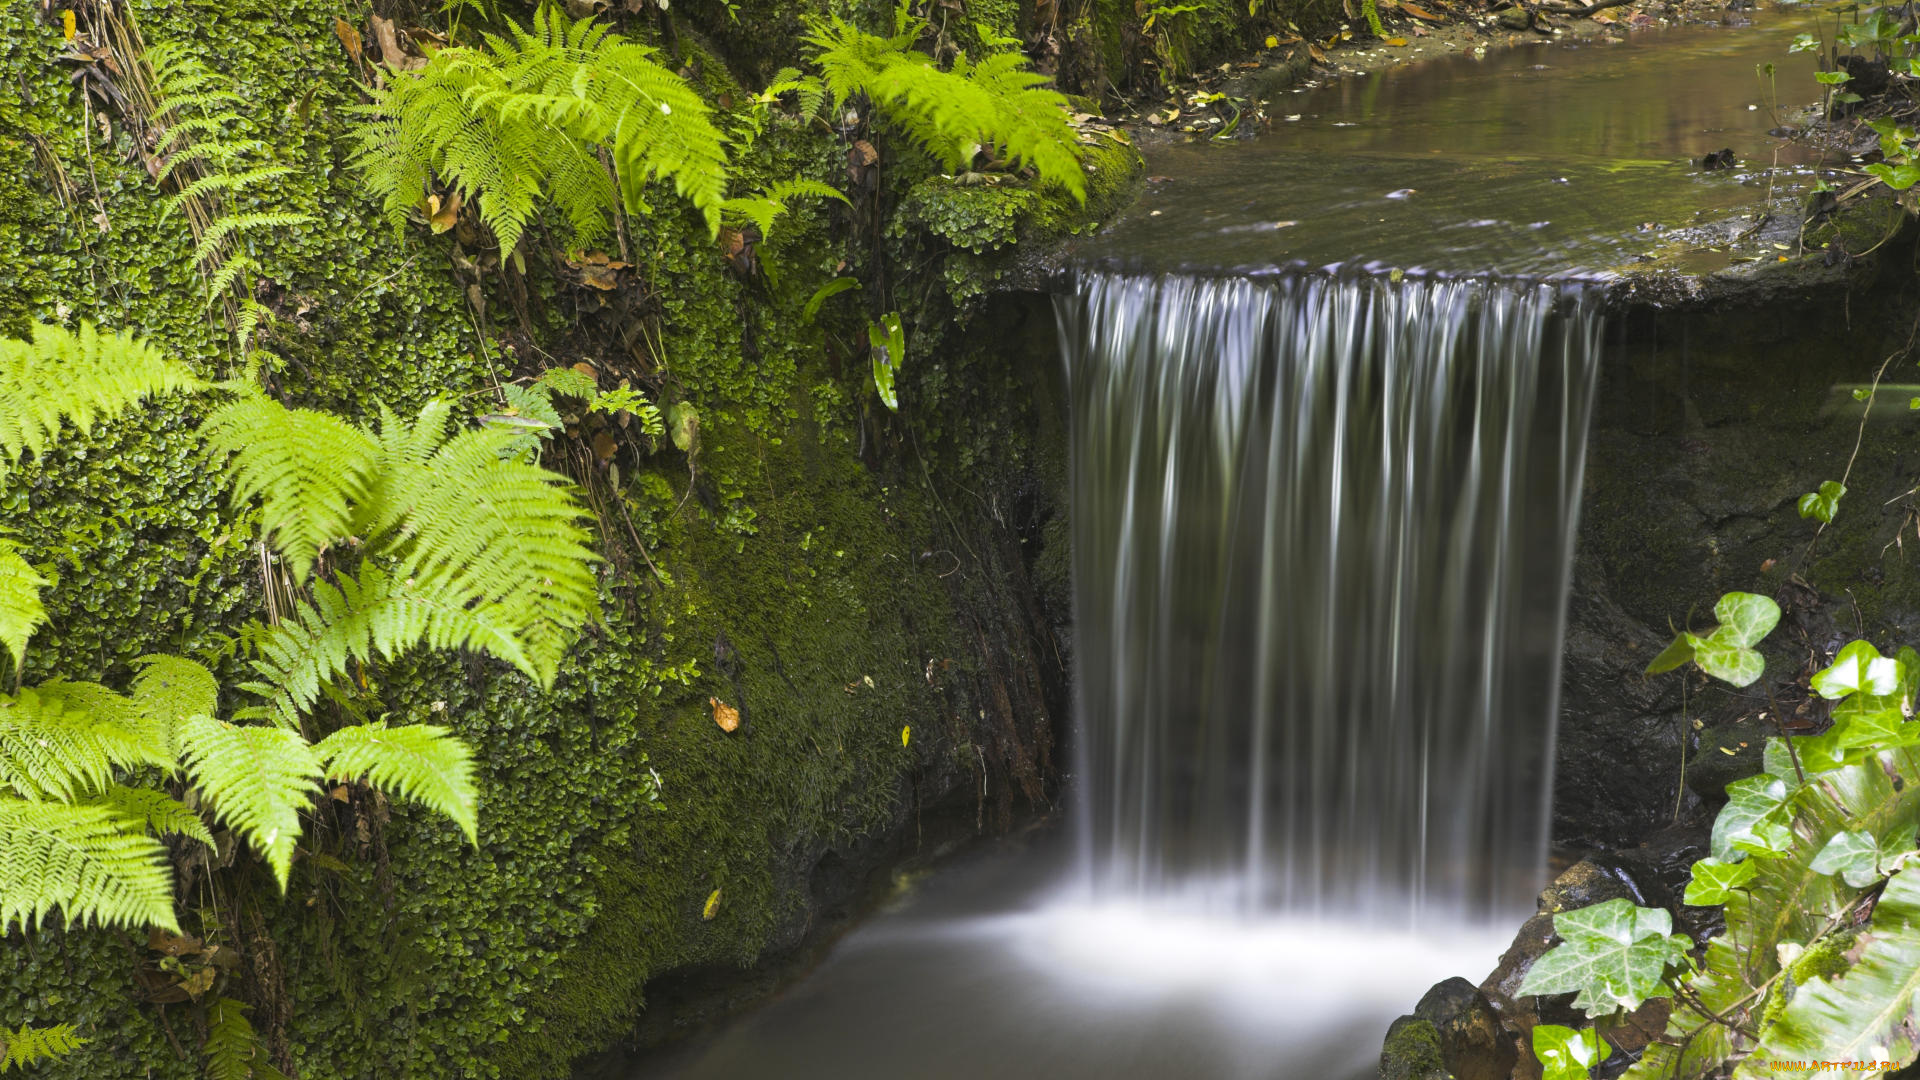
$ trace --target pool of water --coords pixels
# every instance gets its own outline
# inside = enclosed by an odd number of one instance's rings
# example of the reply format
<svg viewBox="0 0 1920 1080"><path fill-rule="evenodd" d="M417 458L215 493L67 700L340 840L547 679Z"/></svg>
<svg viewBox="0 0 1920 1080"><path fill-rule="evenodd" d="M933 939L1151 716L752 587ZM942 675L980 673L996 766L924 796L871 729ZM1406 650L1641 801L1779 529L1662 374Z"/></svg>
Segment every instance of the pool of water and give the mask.
<svg viewBox="0 0 1920 1080"><path fill-rule="evenodd" d="M723 1030L662 1053L631 1074L633 1080L987 1080L1171 1080L1360 1080L1373 1075L1384 1031L1429 985L1453 974L1489 970L1512 932L1509 926L1446 938L1328 922L1208 918L1174 902L1163 908L1090 904L1061 888L1060 871L1069 861L1064 839L1045 833L980 850L947 866L843 939L808 977Z"/></svg>
<svg viewBox="0 0 1920 1080"><path fill-rule="evenodd" d="M1251 139L1203 141L1149 151L1146 196L1079 253L1093 262L1128 267L1217 271L1374 262L1410 270L1543 274L1614 267L1684 239L1708 258L1767 210L1788 211L1812 183L1817 150L1768 134L1787 121L1782 106L1800 106L1818 97L1811 57L1785 51L1793 35L1808 28L1805 15L1760 11L1748 27L1675 29L1572 44L1537 44L1473 55L1465 53L1280 95L1269 104L1271 130ZM1698 160L1723 148L1734 151L1734 168L1706 171Z"/></svg>

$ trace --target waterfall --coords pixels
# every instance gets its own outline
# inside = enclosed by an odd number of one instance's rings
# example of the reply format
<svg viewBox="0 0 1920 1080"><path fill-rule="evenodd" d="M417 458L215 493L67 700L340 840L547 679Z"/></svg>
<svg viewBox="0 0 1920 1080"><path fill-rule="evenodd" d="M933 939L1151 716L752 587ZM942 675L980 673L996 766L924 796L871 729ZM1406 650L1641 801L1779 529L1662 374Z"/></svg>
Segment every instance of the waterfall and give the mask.
<svg viewBox="0 0 1920 1080"><path fill-rule="evenodd" d="M1581 285L1480 279L1428 280L1314 272L1257 279L1093 273L1057 303L1071 395L1080 862L1095 898L1177 898L1185 906L1408 923L1528 908L1544 874L1559 658L1591 393L1600 345L1600 315Z"/></svg>

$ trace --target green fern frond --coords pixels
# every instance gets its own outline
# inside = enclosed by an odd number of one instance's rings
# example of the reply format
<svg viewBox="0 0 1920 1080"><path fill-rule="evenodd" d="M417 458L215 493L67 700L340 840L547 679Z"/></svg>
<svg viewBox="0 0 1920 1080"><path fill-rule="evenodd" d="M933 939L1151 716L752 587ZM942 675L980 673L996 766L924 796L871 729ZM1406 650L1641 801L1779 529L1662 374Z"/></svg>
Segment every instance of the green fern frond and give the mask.
<svg viewBox="0 0 1920 1080"><path fill-rule="evenodd" d="M0 463L0 478L4 477L7 464L19 461L26 453L41 454L59 432L62 420L70 421L84 434L95 421L123 413L150 395L179 390L197 390L206 386L183 366L165 357L156 349L124 333L103 334L87 323L75 331L44 324L35 326L31 342L0 338Z"/></svg>
<svg viewBox="0 0 1920 1080"><path fill-rule="evenodd" d="M324 765L329 780L360 780L396 796L418 802L451 818L477 847L477 794L470 748L446 728L430 725L388 726L381 722L340 729L313 748Z"/></svg>
<svg viewBox="0 0 1920 1080"><path fill-rule="evenodd" d="M267 183L291 174L293 170L287 166L271 165L252 169L239 173L214 173L193 182L163 202L164 212L170 213L177 212L183 204L189 200L217 192L231 192Z"/></svg>
<svg viewBox="0 0 1920 1080"><path fill-rule="evenodd" d="M943 71L927 56L911 48L923 24L902 12L897 33L891 40L862 32L839 18L811 20L806 40L837 107L856 94L865 94L888 120L955 172L967 167L977 152L994 149L1009 162L1033 168L1042 183L1060 186L1084 202L1085 182L1065 96L1043 86L1047 79L1029 69L1025 57L1017 51L998 52L974 64L962 55L949 71Z"/></svg>
<svg viewBox="0 0 1920 1080"><path fill-rule="evenodd" d="M71 801L91 791L104 790L118 770L147 765L167 769L174 763L165 746L141 720L132 702L97 684L57 681L23 689L13 698L0 697L0 783L25 800Z"/></svg>
<svg viewBox="0 0 1920 1080"><path fill-rule="evenodd" d="M172 153L188 160L200 159L211 143L203 143L197 136L219 135L232 126L243 122L238 112L204 114L175 120L155 144L161 153Z"/></svg>
<svg viewBox="0 0 1920 1080"><path fill-rule="evenodd" d="M228 237L235 234L270 228L288 228L311 223L315 220L311 215L295 212L264 211L226 215L217 219L203 232L199 243L191 258L196 265L205 263L214 256Z"/></svg>
<svg viewBox="0 0 1920 1080"><path fill-rule="evenodd" d="M191 780L211 802L218 818L243 835L265 857L283 891L288 880L294 848L300 832L299 812L311 805L322 771L312 749L297 732L268 727L230 725L208 717L190 717L179 726L183 755Z"/></svg>
<svg viewBox="0 0 1920 1080"><path fill-rule="evenodd" d="M301 604L291 616L270 627L252 626L244 637L257 656L252 665L261 678L240 686L268 700L267 710L235 714L265 718L291 730L320 697L322 684L348 673L350 660L366 661L396 655L418 643L437 649L470 649L490 654L537 678L550 678L521 639L525 614L502 604L468 607L459 597L412 586L369 564L358 579L339 573L334 584L315 582L313 604Z"/></svg>
<svg viewBox="0 0 1920 1080"><path fill-rule="evenodd" d="M122 816L136 830L149 830L158 835L178 835L197 840L211 847L216 842L198 813L163 792L151 789L112 785L102 794L88 798L79 805L103 806Z"/></svg>
<svg viewBox="0 0 1920 1080"><path fill-rule="evenodd" d="M355 510L366 502L380 464L381 447L366 431L330 414L304 409L289 409L259 393L249 393L215 411L202 426L211 460L224 464L238 500L261 499L264 530L285 558L296 581L305 581L320 550L332 543L353 536Z"/></svg>
<svg viewBox="0 0 1920 1080"><path fill-rule="evenodd" d="M52 583L39 573L19 555L17 545L0 536L0 643L5 645L12 658L15 673L23 668L25 648L32 635L46 622L47 614L41 599L41 590Z"/></svg>
<svg viewBox="0 0 1920 1080"><path fill-rule="evenodd" d="M130 927L159 926L178 934L165 849L142 831L129 830L125 817L105 806L36 802L0 797L0 916L0 931L38 928L55 909L67 923L92 923Z"/></svg>
<svg viewBox="0 0 1920 1080"><path fill-rule="evenodd" d="M344 672L348 658L392 655L418 642L437 648L476 648L508 662L547 686L572 635L597 606L597 588L583 510L556 473L504 458L517 434L492 428L447 435L449 407L430 403L412 423L386 414L377 436L328 415L287 408L256 394L216 411L206 424L211 453L228 464L239 498L261 501L264 528L304 581L317 552L328 543L354 536L367 559L357 580L342 573L333 585L316 586L314 601L280 626L253 633L263 684L271 686L276 721L296 725L299 712L317 700L319 683Z"/></svg>
<svg viewBox="0 0 1920 1080"><path fill-rule="evenodd" d="M598 383L595 378L571 367L545 369L537 378L536 382L563 396L586 399L598 392Z"/></svg>
<svg viewBox="0 0 1920 1080"><path fill-rule="evenodd" d="M440 49L418 72L396 75L367 111L374 119L359 130L355 161L396 227L402 226L434 177L452 186L495 234L503 251L511 250L543 199L562 210L582 245L607 233L607 218L621 205L633 212L645 206L644 187L655 178L666 180L704 215L711 230L717 231L728 165L723 138L711 119L709 106L685 80L653 60L654 51L588 19L574 22L549 6L537 12L529 29L510 23L508 37L486 35L484 48ZM617 190L598 160L602 148L610 154L619 177Z"/></svg>
<svg viewBox="0 0 1920 1080"><path fill-rule="evenodd" d="M203 1049L207 1059L207 1080L287 1080L284 1076L269 1063L267 1048L245 1017L248 1006L229 998L222 997L209 1006L207 1034Z"/></svg>
<svg viewBox="0 0 1920 1080"><path fill-rule="evenodd" d="M38 1062L67 1056L89 1042L78 1036L76 1028L68 1023L38 1029L26 1026L10 1031L0 1027L0 1040L4 1041L4 1056L0 1056L0 1072L10 1071L17 1066L22 1068Z"/></svg>
<svg viewBox="0 0 1920 1080"><path fill-rule="evenodd" d="M243 274L260 272L263 268L261 263L250 255L239 255L221 261L208 277L206 285L209 305L217 303ZM263 318L271 316L267 309L249 296L242 301L242 312L234 335L243 347Z"/></svg>
<svg viewBox="0 0 1920 1080"><path fill-rule="evenodd" d="M218 681L206 667L190 659L170 654L141 656L133 662L139 669L133 681L131 699L137 709L168 731L174 730L179 723L192 716L213 716L217 715Z"/></svg>
<svg viewBox="0 0 1920 1080"><path fill-rule="evenodd" d="M269 149L264 141L247 139L216 142L202 142L190 145L190 153L173 154L167 160L156 180L165 182L176 170L187 166L196 166L210 169L224 167L247 158L269 155Z"/></svg>
<svg viewBox="0 0 1920 1080"><path fill-rule="evenodd" d="M776 184L753 196L726 199L722 205L723 215L737 220L744 219L756 225L764 238L770 238L776 221L790 210L794 202L808 198L831 198L851 206L846 196L837 189L825 183L803 178L794 178Z"/></svg>

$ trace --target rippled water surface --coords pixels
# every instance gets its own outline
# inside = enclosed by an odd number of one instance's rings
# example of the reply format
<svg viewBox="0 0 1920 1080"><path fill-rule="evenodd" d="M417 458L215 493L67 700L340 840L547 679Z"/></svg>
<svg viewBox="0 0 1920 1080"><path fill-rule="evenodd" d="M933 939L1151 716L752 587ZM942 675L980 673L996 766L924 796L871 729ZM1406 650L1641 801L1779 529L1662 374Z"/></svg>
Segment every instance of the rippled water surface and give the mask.
<svg viewBox="0 0 1920 1080"><path fill-rule="evenodd" d="M1812 59L1785 51L1804 18L1761 11L1752 26L1646 32L1621 41L1533 45L1446 58L1277 96L1270 104L1271 130L1255 138L1177 145L1147 152L1152 181L1144 198L1083 251L1097 261L1162 269L1247 269L1357 261L1458 272L1550 273L1615 266L1663 246L1679 229L1702 228L1695 240L1739 233L1767 203L1781 209L1810 183L1815 151L1767 134L1786 121L1775 100L1798 106L1816 98ZM1721 149L1733 149L1738 165L1730 170L1703 171L1697 160ZM1771 81L1757 68L1772 63Z"/></svg>

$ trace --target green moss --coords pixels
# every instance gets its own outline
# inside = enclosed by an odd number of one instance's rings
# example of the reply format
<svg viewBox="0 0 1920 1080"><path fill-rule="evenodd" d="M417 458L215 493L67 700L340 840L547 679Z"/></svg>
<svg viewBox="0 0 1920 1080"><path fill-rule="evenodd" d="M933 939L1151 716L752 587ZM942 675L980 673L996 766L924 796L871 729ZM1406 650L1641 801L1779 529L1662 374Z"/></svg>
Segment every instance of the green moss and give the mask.
<svg viewBox="0 0 1920 1080"><path fill-rule="evenodd" d="M1380 1058L1379 1075L1383 1080L1451 1080L1445 1066L1438 1031L1431 1022L1407 1015L1396 1021L1389 1030Z"/></svg>
<svg viewBox="0 0 1920 1080"><path fill-rule="evenodd" d="M531 258L519 311L496 269L474 274L483 253L416 231L397 237L357 190L344 137L363 92L332 28L337 4L243 0L235 6L133 4L145 40L184 42L239 84L251 127L295 172L234 210L297 209L318 222L262 239L280 387L290 398L356 411L474 393L518 362L495 338L510 336L543 363L584 361L698 407L702 434L695 460L670 448L623 450L625 512L608 519L624 553L606 567L603 622L585 635L549 693L494 665L420 653L371 669L359 704L395 718L450 722L478 748L483 846L469 849L443 820L393 807L384 869L358 808L327 801L317 812L291 888L264 908L291 1004L289 1042L302 1074L352 1078L555 1077L629 1028L649 977L687 965L744 964L795 938L808 917L808 870L821 852L897 828L921 795L986 762L998 793L1045 751L1045 710L998 706L1024 659L1000 639L1019 558L987 553L948 578L955 529L986 536L988 513L929 483L960 465L988 496L1036 467L1062 484L1065 466L1034 451L1032 395L1019 395L993 340L953 329L968 351L948 368L981 386L946 385L935 346L960 284L947 258L1082 220L1024 188L969 203L971 217L914 219L899 243L925 255L868 304L925 302L911 409L970 400L998 413L958 440L932 414L918 436L880 417L858 351L867 311L842 300L814 327L798 318L804 299L853 259L836 204L803 207L760 248L767 275L736 275L694 216L665 194L628 238L651 338L623 339L621 315L565 281L559 259ZM47 599L55 621L34 644L38 673L123 679L130 659L156 649L202 652L261 606L253 524L228 506L197 455L194 402L173 400L64 444L10 476L0 498L23 543L62 577ZM125 124L104 137L68 91L58 25L17 4L0 17L0 73L26 92L0 103L0 332L56 315L137 330L216 375L228 365L221 333L198 302L187 223L166 215ZM0 1002L7 1023L74 1021L93 1042L83 1055L41 1070L48 1080L196 1077L194 1009L137 1004L131 993L140 944L101 932L25 937ZM742 191L798 174L845 183L844 149L796 122L775 124L741 168ZM716 98L752 80L728 30L682 40ZM713 723L709 697L740 706L747 724L728 735ZM792 20L795 5L741 3L742 25L761 17ZM905 152L888 181L910 190L928 170ZM971 14L1008 33L1019 6L1008 1ZM673 585L655 581L625 535L624 517ZM665 812L644 799L657 772ZM700 909L716 887L723 897L712 920ZM489 314L468 308L474 282Z"/></svg>
<svg viewBox="0 0 1920 1080"><path fill-rule="evenodd" d="M1842 931L1824 937L1802 952L1798 958L1785 969L1768 994L1763 1014L1762 1030L1776 1021L1802 986L1814 978L1831 979L1845 972L1851 965L1845 954L1854 946L1858 936L1857 931Z"/></svg>

